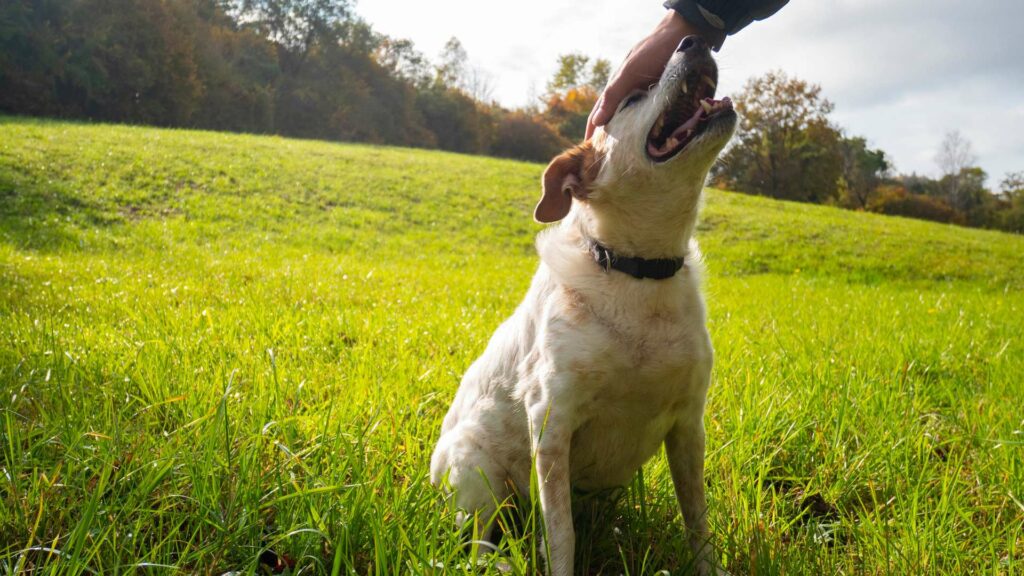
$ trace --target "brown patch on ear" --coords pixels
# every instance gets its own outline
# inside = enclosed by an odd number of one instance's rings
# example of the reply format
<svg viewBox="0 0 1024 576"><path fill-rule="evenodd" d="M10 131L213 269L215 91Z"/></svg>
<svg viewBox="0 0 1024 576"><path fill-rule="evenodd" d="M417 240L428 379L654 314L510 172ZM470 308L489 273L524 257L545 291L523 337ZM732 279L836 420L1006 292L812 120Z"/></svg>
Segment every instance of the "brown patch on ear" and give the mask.
<svg viewBox="0 0 1024 576"><path fill-rule="evenodd" d="M534 217L537 222L548 223L560 220L569 213L573 198L580 201L586 200L589 193L588 189L600 170L599 159L590 140L564 152L555 158L547 167L542 178L543 194L535 209Z"/></svg>

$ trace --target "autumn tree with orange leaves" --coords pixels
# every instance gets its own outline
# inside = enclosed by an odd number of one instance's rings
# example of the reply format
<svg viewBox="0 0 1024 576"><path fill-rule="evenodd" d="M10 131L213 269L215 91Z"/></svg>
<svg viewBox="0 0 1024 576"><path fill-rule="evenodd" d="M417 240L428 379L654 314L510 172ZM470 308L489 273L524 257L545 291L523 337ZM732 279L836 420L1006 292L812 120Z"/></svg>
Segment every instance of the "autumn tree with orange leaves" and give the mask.
<svg viewBox="0 0 1024 576"><path fill-rule="evenodd" d="M777 198L827 204L838 199L838 180L842 174L841 134L828 117L834 105L822 95L820 86L792 77L778 70L747 81L743 91L735 99L741 121L737 136L713 174L718 183L731 189Z"/></svg>
<svg viewBox="0 0 1024 576"><path fill-rule="evenodd" d="M548 92L544 99L545 108L543 114L546 121L556 128L561 136L571 141L581 141L584 136L587 118L610 75L611 65L607 59L597 59L592 62L590 58L581 54L575 53L560 56L558 69L547 87Z"/></svg>

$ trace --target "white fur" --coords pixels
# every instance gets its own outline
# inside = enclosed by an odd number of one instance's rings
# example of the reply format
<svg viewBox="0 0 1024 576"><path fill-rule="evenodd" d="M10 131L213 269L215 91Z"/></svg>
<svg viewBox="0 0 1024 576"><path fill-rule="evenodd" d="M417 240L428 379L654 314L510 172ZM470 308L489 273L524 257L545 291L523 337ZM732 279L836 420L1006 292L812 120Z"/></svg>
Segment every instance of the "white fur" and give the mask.
<svg viewBox="0 0 1024 576"><path fill-rule="evenodd" d="M568 218L538 235L537 246L541 262L525 298L512 316L497 329L484 352L468 370L445 418L431 464L431 481L439 485L447 478L463 521L475 516L477 535L485 537L496 505L513 492L528 495L532 468L537 471L546 531L548 570L555 575L572 574L574 535L570 510L570 486L587 491L623 486L664 442L678 498L702 574L716 566L707 539L703 474L704 441L703 412L714 352L705 325L705 305L700 292L700 256L693 235L703 181L712 162L733 131L735 119L708 130L671 161L655 166L644 153L645 134L665 104L665 92L678 88L671 65L660 85L642 102L617 114L611 124L592 141L603 164L587 201L575 201ZM620 272L601 270L587 251L587 240L596 240L621 254L649 258L685 256L685 266L669 280L639 280Z"/></svg>

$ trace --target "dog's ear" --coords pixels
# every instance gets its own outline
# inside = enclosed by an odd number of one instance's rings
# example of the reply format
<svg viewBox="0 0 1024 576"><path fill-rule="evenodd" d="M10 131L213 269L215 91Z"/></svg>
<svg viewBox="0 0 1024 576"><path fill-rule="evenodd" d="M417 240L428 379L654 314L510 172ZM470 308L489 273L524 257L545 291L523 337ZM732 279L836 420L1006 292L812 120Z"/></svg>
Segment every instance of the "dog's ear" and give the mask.
<svg viewBox="0 0 1024 576"><path fill-rule="evenodd" d="M542 223L548 223L560 220L569 213L573 198L584 201L588 195L588 188L598 172L599 168L594 148L589 140L557 156L547 167L542 178L543 194L535 209L534 216L535 220Z"/></svg>

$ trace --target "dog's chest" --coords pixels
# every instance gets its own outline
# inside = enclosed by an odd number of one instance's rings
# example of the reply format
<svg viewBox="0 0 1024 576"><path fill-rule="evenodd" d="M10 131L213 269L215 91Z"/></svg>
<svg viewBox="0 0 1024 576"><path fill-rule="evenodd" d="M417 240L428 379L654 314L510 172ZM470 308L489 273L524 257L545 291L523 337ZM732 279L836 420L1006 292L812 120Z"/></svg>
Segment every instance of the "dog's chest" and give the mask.
<svg viewBox="0 0 1024 576"><path fill-rule="evenodd" d="M686 396L682 393L685 386L675 379L666 379L655 382L620 373L617 383L607 383L599 388L606 390L592 395L590 401L579 406L578 424L573 434L570 451L573 483L582 489L593 490L621 486L627 483L638 468L656 452L678 417ZM673 385L678 389L669 389Z"/></svg>
<svg viewBox="0 0 1024 576"><path fill-rule="evenodd" d="M574 367L593 372L588 378L600 377L608 391L616 393L622 377L635 381L644 381L647 395L674 395L678 389L664 382L710 352L710 342L707 335L703 300L694 286L685 283L672 290L659 291L651 287L645 291L610 290L610 294L565 289L562 302L555 308L562 311L555 322L559 352L575 358ZM626 387L626 391L632 391L635 387Z"/></svg>
<svg viewBox="0 0 1024 576"><path fill-rule="evenodd" d="M673 425L684 415L693 413L695 401L702 404L710 366L710 345L702 322L697 326L687 326L676 318L651 318L638 322L606 326L603 334L606 345L619 352L608 353L608 348L595 347L593 357L577 365L581 370L572 393L576 424L571 447L572 473L574 484L585 490L620 486L626 483L640 466L655 453Z"/></svg>

